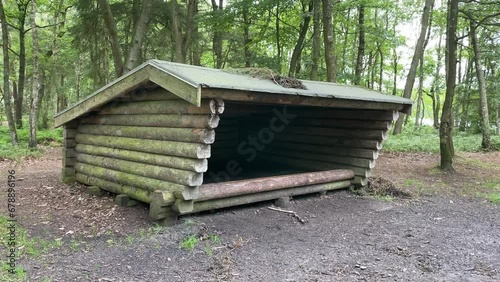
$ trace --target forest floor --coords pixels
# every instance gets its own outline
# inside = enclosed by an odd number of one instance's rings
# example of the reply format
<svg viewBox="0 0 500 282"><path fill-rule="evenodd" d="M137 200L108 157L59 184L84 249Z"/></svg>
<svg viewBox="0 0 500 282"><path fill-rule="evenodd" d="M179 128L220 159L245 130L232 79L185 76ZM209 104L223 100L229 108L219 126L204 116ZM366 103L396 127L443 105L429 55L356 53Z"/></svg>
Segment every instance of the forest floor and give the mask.
<svg viewBox="0 0 500 282"><path fill-rule="evenodd" d="M373 196L358 196L346 191L331 192L322 197L317 195L295 198L288 209L294 211L306 223L300 223L296 217L269 209L270 202L182 217L180 224L173 227L158 227L149 220L146 206L122 207L114 205L111 195L96 197L87 195L80 185L66 185L60 182L61 155L60 148L48 148L42 158L0 162L1 178L6 180L7 171L15 168L18 179L16 195L18 226L27 233L19 238L21 246L18 262L24 271L17 275L8 275L4 269L0 279L39 281L401 281L500 281L500 204L491 203L500 192L500 152L482 153L460 153L455 161L456 173L442 173L437 167L438 155L425 153L383 153L378 159L375 175L393 182L398 188L411 194L411 198L400 198ZM1 193L0 200L7 205L6 193ZM6 207L0 213L6 216Z"/></svg>

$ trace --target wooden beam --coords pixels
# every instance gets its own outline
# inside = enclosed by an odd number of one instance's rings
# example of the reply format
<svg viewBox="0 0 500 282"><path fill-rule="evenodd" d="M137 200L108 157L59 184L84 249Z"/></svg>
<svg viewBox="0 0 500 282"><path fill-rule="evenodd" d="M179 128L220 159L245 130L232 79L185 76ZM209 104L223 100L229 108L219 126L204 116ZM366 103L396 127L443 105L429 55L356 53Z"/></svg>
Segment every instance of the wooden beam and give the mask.
<svg viewBox="0 0 500 282"><path fill-rule="evenodd" d="M275 135L274 138L273 143L280 144L278 143L282 141L286 141L295 143L310 144L317 144L326 145L334 147L345 147L354 148L380 150L382 147L382 143L377 140L355 139L323 136L316 136L297 134L293 134L281 133Z"/></svg>
<svg viewBox="0 0 500 282"><path fill-rule="evenodd" d="M103 179L95 177L80 173L76 173L76 180L80 183L93 186L97 186L104 190L117 194L125 194L132 198L149 204L152 200L151 194L149 191L139 188L127 185L120 184L116 182ZM170 201L165 202L165 205L172 204L175 202L175 198L171 192L171 196Z"/></svg>
<svg viewBox="0 0 500 282"><path fill-rule="evenodd" d="M75 166L76 172L90 176L106 180L143 189L151 192L153 191L160 190L170 192L174 194L178 198L183 198L182 193L185 186L183 185L165 181L139 176L132 174L109 169L92 165L81 163L78 162Z"/></svg>
<svg viewBox="0 0 500 282"><path fill-rule="evenodd" d="M276 199L282 197L300 195L320 192L323 191L328 191L338 189L343 189L348 187L352 184L350 180L344 180L342 181L310 185L264 192L231 197L199 202L194 202L193 210L188 213L196 213L201 211L217 209L233 206L240 205Z"/></svg>
<svg viewBox="0 0 500 282"><path fill-rule="evenodd" d="M363 158L349 157L336 156L327 154L319 153L314 153L302 151L287 150L279 149L269 148L264 152L270 154L277 155L285 157L289 156L295 158L317 161L331 162L339 164L344 164L350 166L354 166L364 168L374 168L376 162L373 160Z"/></svg>
<svg viewBox="0 0 500 282"><path fill-rule="evenodd" d="M210 100L203 100L200 106L191 105L187 102L182 100L164 101L147 101L133 102L113 103L102 108L99 113L108 115L115 114L129 115L144 114L222 114L224 111L224 102L212 99Z"/></svg>
<svg viewBox="0 0 500 282"><path fill-rule="evenodd" d="M188 186L197 186L202 184L203 180L203 174L182 170L164 167L159 166L128 161L105 157L89 155L87 154L78 154L77 161L83 163L119 171L141 176L149 178L167 181Z"/></svg>
<svg viewBox="0 0 500 282"><path fill-rule="evenodd" d="M309 152L321 153L327 155L337 156L365 158L366 159L374 160L378 158L378 151L371 149L363 149L343 147L328 146L315 144L302 143L280 142L273 142L268 145L269 148L276 149L291 150ZM212 150L214 150L217 143L216 141L212 146Z"/></svg>
<svg viewBox="0 0 500 282"><path fill-rule="evenodd" d="M202 98L218 98L226 101L245 102L250 102L258 104L290 105L299 106L326 107L335 108L360 109L387 110L393 110L408 113L411 109L411 105L394 103L376 102L360 100L352 100L332 98L325 98L294 95L278 94L274 94L246 91L212 88L206 88L208 89L203 89Z"/></svg>
<svg viewBox="0 0 500 282"><path fill-rule="evenodd" d="M147 164L173 168L195 172L203 172L207 171L208 163L207 159L200 159L184 158L172 156L155 154L126 150L103 147L83 144L78 144L76 147L76 151L87 154L101 156Z"/></svg>
<svg viewBox="0 0 500 282"><path fill-rule="evenodd" d="M214 142L215 138L215 134L214 130L208 129L178 128L156 127L133 126L113 125L91 125L81 124L78 129L78 133L109 136L126 137L146 139L162 140L193 143L210 144Z"/></svg>
<svg viewBox="0 0 500 282"><path fill-rule="evenodd" d="M123 125L147 126L152 127L165 127L188 128L201 128L212 129L218 126L220 119L219 115L212 114L198 115L165 114L146 114L142 115L93 115L79 119L83 124Z"/></svg>
<svg viewBox="0 0 500 282"><path fill-rule="evenodd" d="M99 146L111 148L121 149L142 152L174 156L198 159L209 158L210 156L210 145L169 141L149 140L134 138L103 136L87 134L77 134L76 140L79 144L83 144Z"/></svg>
<svg viewBox="0 0 500 282"><path fill-rule="evenodd" d="M118 97L117 100L122 102L141 101L155 101L174 100L178 100L183 99L176 95L161 87L159 87L152 89L140 88L133 91L121 97Z"/></svg>
<svg viewBox="0 0 500 282"><path fill-rule="evenodd" d="M354 172L350 170L331 170L329 171L313 172L258 178L243 180L206 184L199 186L197 195L188 196L188 199L192 199L197 202L221 198L231 197L240 195L257 193L301 186L354 179Z"/></svg>
<svg viewBox="0 0 500 282"><path fill-rule="evenodd" d="M194 105L200 108L201 102L201 87L196 83L187 81L179 77L173 75L165 71L160 69L153 64L148 70L149 74L149 79L153 82L165 89L185 100Z"/></svg>
<svg viewBox="0 0 500 282"><path fill-rule="evenodd" d="M141 86L149 81L148 76L148 70L144 67L128 73L109 84L96 91L85 99L79 102L73 106L57 114L56 113L54 127L58 127L84 114L100 107L117 97L125 93Z"/></svg>

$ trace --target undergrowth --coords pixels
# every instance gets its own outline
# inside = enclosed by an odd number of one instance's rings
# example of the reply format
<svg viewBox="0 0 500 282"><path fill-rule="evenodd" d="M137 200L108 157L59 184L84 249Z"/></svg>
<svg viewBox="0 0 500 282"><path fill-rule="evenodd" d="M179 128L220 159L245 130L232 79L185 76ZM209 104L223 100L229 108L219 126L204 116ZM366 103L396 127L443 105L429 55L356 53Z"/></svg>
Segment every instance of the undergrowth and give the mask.
<svg viewBox="0 0 500 282"><path fill-rule="evenodd" d="M16 146L12 146L10 138L10 134L9 130L7 126L0 126L0 160L5 159L16 159L24 157L39 157L41 153L40 149L32 149L28 148L29 134L29 129L18 129L17 132L19 140L19 144ZM57 146L61 144L63 139L62 136L62 129L50 129L46 130L37 130L37 143L41 145L48 146Z"/></svg>
<svg viewBox="0 0 500 282"><path fill-rule="evenodd" d="M439 153L439 131L430 126L413 127L409 125L404 128L402 134L396 135L390 135L388 139L384 142L384 151L407 152L428 152ZM454 132L453 140L455 151L464 152L477 152L481 151L481 144L482 138L481 134L473 134L455 131ZM500 136L492 134L491 139L492 146L494 150L500 150Z"/></svg>

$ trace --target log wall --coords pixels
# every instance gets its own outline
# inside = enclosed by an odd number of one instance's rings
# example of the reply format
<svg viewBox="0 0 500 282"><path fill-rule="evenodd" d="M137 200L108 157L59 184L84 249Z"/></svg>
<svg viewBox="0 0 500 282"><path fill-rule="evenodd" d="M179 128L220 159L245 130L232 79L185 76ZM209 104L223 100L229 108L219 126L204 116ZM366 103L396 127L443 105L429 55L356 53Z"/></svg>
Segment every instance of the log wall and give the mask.
<svg viewBox="0 0 500 282"><path fill-rule="evenodd" d="M214 141L215 135L214 129L219 125L219 116L224 110L223 102L215 99L203 100L201 107L196 107L163 89L149 89L128 94L103 107L98 111L80 118L77 123L65 126L65 172L67 176L73 176L78 182L99 187L104 190L119 194L126 194L131 198L151 204L150 215L155 219L160 219L173 210L184 210L192 204L184 195L195 190L203 181L203 174L207 169L207 160L211 155L211 145Z"/></svg>

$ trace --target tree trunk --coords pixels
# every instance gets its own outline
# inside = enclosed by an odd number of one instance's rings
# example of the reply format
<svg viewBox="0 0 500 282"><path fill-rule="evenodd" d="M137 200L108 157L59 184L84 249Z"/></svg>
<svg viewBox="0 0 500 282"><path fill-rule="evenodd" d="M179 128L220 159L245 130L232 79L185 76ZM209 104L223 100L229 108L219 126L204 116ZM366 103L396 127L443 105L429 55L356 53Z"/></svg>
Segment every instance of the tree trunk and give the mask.
<svg viewBox="0 0 500 282"><path fill-rule="evenodd" d="M213 40L213 49L215 57L216 67L218 69L222 68L223 62L223 48L222 33L219 29L219 28L216 23L213 33L214 31ZM219 4L217 4L216 0L211 0L212 6L212 8L214 12L221 11L223 10L223 5L222 0L219 0Z"/></svg>
<svg viewBox="0 0 500 282"><path fill-rule="evenodd" d="M456 63L457 37L456 35L458 19L458 0L448 0L447 30L446 47L446 94L441 117L440 130L440 155L441 159L440 168L446 170L453 171L453 159L454 153L452 133L454 124L453 122L452 109L454 94L456 83Z"/></svg>
<svg viewBox="0 0 500 282"><path fill-rule="evenodd" d="M358 27L359 31L358 36L358 48L356 64L355 73L354 84L356 85L360 85L361 81L361 74L363 71L363 64L365 48L365 30L364 21L365 23L364 16L365 8L362 4L358 8Z"/></svg>
<svg viewBox="0 0 500 282"><path fill-rule="evenodd" d="M251 67L251 59L250 44L252 40L250 38L250 32L251 20L249 16L249 9L248 5L245 4L244 8L243 9L243 28L244 48L244 55L245 67Z"/></svg>
<svg viewBox="0 0 500 282"><path fill-rule="evenodd" d="M175 62L184 63L185 63L185 57L183 57L183 45L182 47L183 40L179 15L179 10L177 0L172 0L170 1L171 7L170 6L171 11L172 27L174 33L175 49Z"/></svg>
<svg viewBox="0 0 500 282"><path fill-rule="evenodd" d="M481 146L485 150L491 150L491 135L489 121L488 102L487 100L486 85L481 58L481 53L478 42L477 37L477 27L471 19L470 24L470 36L472 45L474 52L474 58L476 73L478 81L480 98L480 114L481 120L482 142Z"/></svg>
<svg viewBox="0 0 500 282"><path fill-rule="evenodd" d="M36 137L37 133L37 122L39 98L39 91L40 87L39 82L39 58L38 37L38 33L36 25L36 0L32 0L32 5L30 21L32 30L33 44L33 66L32 89L30 111L29 130L30 128L29 143L29 148L37 148L37 141Z"/></svg>
<svg viewBox="0 0 500 282"><path fill-rule="evenodd" d="M105 24L108 34L110 38L110 41L112 52L116 77L120 77L123 73L124 68L122 58L122 52L119 44L117 26L112 14L110 6L107 0L99 0L99 3L103 12L103 16Z"/></svg>
<svg viewBox="0 0 500 282"><path fill-rule="evenodd" d="M26 66L26 54L25 37L26 33L25 24L27 15L28 3L30 2L22 2L18 3L19 21L18 32L19 30L19 64L18 83L18 87L17 91L14 96L14 117L16 126L19 130L23 128L22 116L23 112L23 105L25 84Z"/></svg>
<svg viewBox="0 0 500 282"><path fill-rule="evenodd" d="M4 1L0 0L0 17L2 33L2 38L3 42L2 46L3 54L3 94L5 110L5 114L7 118L8 125L10 133L11 141L12 145L18 145L18 138L15 126L14 119L12 112L11 104L10 85L9 87L10 80L9 74L10 69L9 54L9 42L7 24L3 6L3 2Z"/></svg>
<svg viewBox="0 0 500 282"><path fill-rule="evenodd" d="M313 32L312 61L310 77L311 80L317 80L318 70L319 66L320 48L321 48L320 43L321 29L320 31L321 11L321 0L312 0L313 4Z"/></svg>
<svg viewBox="0 0 500 282"><path fill-rule="evenodd" d="M423 58L422 58L419 63L419 78L418 91L417 104L415 120L415 126L421 126L420 122L422 116L423 118L423 114L421 114L422 109L423 93L423 81L424 77L423 62Z"/></svg>
<svg viewBox="0 0 500 282"><path fill-rule="evenodd" d="M332 82L336 82L336 70L334 48L334 39L333 22L332 24L333 18L333 6L332 1L326 0L322 0L323 16L323 32L325 51L325 59L327 74L327 81Z"/></svg>
<svg viewBox="0 0 500 282"><path fill-rule="evenodd" d="M280 35L280 21L279 17L280 13L280 1L276 1L276 18L275 22L276 36L277 57L277 61L278 73L281 73L282 69L282 51Z"/></svg>
<svg viewBox="0 0 500 282"><path fill-rule="evenodd" d="M423 11L421 21L421 25L420 34L416 44L414 53L406 81L404 90L403 97L407 98L411 98L411 96L415 79L419 60L423 57L424 47L425 49L425 44L426 33L430 23L430 17L434 1L435 0L426 0ZM396 135L402 133L403 122L406 114L401 114L395 124L394 133Z"/></svg>
<svg viewBox="0 0 500 282"><path fill-rule="evenodd" d="M138 20L135 26L135 29L128 55L127 60L125 67L124 73L128 72L140 64L141 50L143 43L143 41L147 33L147 29L149 20L151 15L152 4L152 0L144 0L143 3L142 11Z"/></svg>
<svg viewBox="0 0 500 282"><path fill-rule="evenodd" d="M302 4L303 9L302 11L305 16L304 17L300 27L299 37L298 38L292 54L288 76L293 77L296 75L297 65L303 49L306 35L309 28L309 24L311 19L311 13L313 9L313 4L311 0L308 6L308 11L305 11L305 4L303 1Z"/></svg>
<svg viewBox="0 0 500 282"><path fill-rule="evenodd" d="M431 96L433 103L433 124L434 128L439 129L439 113L441 108L440 95L440 79L441 75L440 74L442 59L442 53L443 55L442 48L442 29L440 29L439 40L437 50L437 59L436 68L433 81L431 88Z"/></svg>

